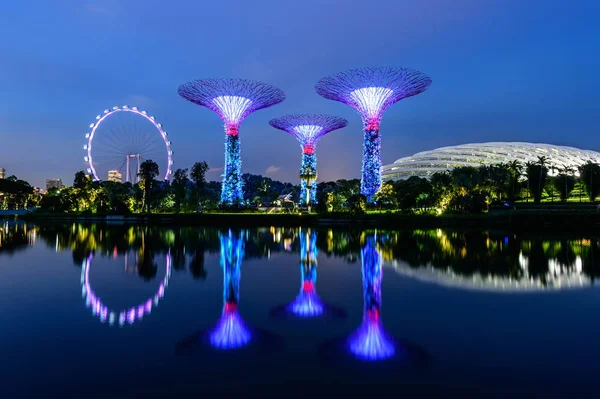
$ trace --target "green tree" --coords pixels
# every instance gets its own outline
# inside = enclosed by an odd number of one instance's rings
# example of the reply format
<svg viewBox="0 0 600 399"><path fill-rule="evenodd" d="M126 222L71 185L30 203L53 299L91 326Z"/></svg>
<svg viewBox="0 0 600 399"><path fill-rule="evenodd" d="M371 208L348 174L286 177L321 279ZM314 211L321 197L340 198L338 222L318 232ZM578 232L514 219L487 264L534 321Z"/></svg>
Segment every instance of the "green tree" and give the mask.
<svg viewBox="0 0 600 399"><path fill-rule="evenodd" d="M188 168L184 169L177 169L174 174L172 185L173 189L176 212L179 213L181 209L181 204L185 199L187 190L186 189L189 181L188 176Z"/></svg>
<svg viewBox="0 0 600 399"><path fill-rule="evenodd" d="M190 179L194 182L196 191L197 200L196 205L196 209L199 210L200 203L200 199L204 190L206 182L206 172L210 169L208 165L205 161L200 162L196 162L192 167L190 173Z"/></svg>
<svg viewBox="0 0 600 399"><path fill-rule="evenodd" d="M508 171L509 175L509 187L510 185L509 194L509 198L512 202L516 200L518 190L517 189L520 177L522 176L523 166L518 160L514 160L504 165Z"/></svg>
<svg viewBox="0 0 600 399"><path fill-rule="evenodd" d="M84 171L79 171L75 173L73 185L74 188L83 189L85 188L88 181L87 175L86 175Z"/></svg>
<svg viewBox="0 0 600 399"><path fill-rule="evenodd" d="M590 201L594 201L596 197L600 194L600 165L589 161L587 163L579 167L581 183L582 183L584 187Z"/></svg>
<svg viewBox="0 0 600 399"><path fill-rule="evenodd" d="M576 179L573 175L575 169L569 166L564 166L558 169L559 173L552 181L555 189L559 192L561 200L565 202L567 201L569 197L575 186Z"/></svg>
<svg viewBox="0 0 600 399"><path fill-rule="evenodd" d="M159 173L159 167L153 160L147 160L141 163L138 175L140 182L143 186L144 197L143 202L147 208L147 213L151 213L151 206L150 195L152 188L154 179ZM142 205L142 209L145 207Z"/></svg>
<svg viewBox="0 0 600 399"><path fill-rule="evenodd" d="M386 207L397 207L397 202L396 195L393 182L385 182L377 192L375 195L375 201L379 204Z"/></svg>
<svg viewBox="0 0 600 399"><path fill-rule="evenodd" d="M545 165L545 159L541 162L526 162L526 172L528 188L533 194L535 203L540 203L542 194L542 190L541 190L545 183L548 173L548 169Z"/></svg>

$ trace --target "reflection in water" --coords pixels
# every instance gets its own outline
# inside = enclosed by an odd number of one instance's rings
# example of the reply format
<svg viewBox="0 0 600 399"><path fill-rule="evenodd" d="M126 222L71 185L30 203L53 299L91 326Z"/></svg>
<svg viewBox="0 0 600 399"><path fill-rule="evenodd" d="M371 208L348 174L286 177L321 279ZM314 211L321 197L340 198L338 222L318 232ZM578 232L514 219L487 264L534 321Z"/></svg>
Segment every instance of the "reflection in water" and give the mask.
<svg viewBox="0 0 600 399"><path fill-rule="evenodd" d="M234 349L242 347L250 343L251 335L250 331L241 317L238 309L239 299L239 288L241 273L241 264L244 253L244 243L243 232L233 232L229 230L225 234L220 232L219 235L221 246L221 255L220 260L223 273L223 282L224 286L223 297L224 303L221 317L214 328L210 333L210 342L215 348L222 349Z"/></svg>
<svg viewBox="0 0 600 399"><path fill-rule="evenodd" d="M35 244L37 231L35 227L29 226L25 223L18 223L6 221L0 226L0 255L4 254L8 254L10 255L20 250L23 250Z"/></svg>
<svg viewBox="0 0 600 399"><path fill-rule="evenodd" d="M394 355L396 350L394 340L385 331L382 324L381 315L381 292L382 270L382 257L377 248L376 236L372 235L367 235L365 239L365 244L361 252L364 306L363 321L360 327L352 334L348 340L348 350L357 357L364 360L373 361L387 359Z"/></svg>
<svg viewBox="0 0 600 399"><path fill-rule="evenodd" d="M298 236L300 257L300 275L301 279L300 290L294 301L284 306L278 306L271 311L271 316L280 317L295 316L301 318L317 317L324 315L341 318L346 316L344 311L335 307L325 304L321 300L316 290L317 274L317 259L318 255L317 242L317 234L315 230L309 228L303 230L301 227L298 232ZM289 250L286 244L284 244L285 251Z"/></svg>
<svg viewBox="0 0 600 399"><path fill-rule="evenodd" d="M521 237L493 232L471 231L461 232L438 230L418 230L403 232L385 233L390 242L385 246L385 258L398 273L426 282L459 288L503 292L534 292L542 290L553 290L570 289L594 286L595 277L599 274L595 264L600 254L600 243L599 239L528 237Z"/></svg>
<svg viewBox="0 0 600 399"><path fill-rule="evenodd" d="M595 236L558 236L521 235L496 231L467 230L457 231L442 229L416 230L378 230L379 246L386 267L392 267L400 274L428 282L461 288L489 290L503 292L552 290L593 286L600 273L600 268L596 266L600 259L600 239ZM219 253L221 241L217 229L190 227L162 227L155 225L116 225L60 223L34 225L11 221L5 222L0 230L0 255L29 247L38 237L56 252L67 250L71 252L74 264L79 267L85 262L90 252L97 256L118 256L134 250L138 259L138 273L146 280L154 279L157 270L153 261L155 254L171 252L173 269L177 271L186 269L186 257L189 271L196 278L205 279L204 253ZM321 255L341 257L348 263L357 262L361 255L363 234L374 234L374 230L330 229L311 231L307 239L304 229L272 227L247 230L244 244L244 257L251 259L267 259L275 252L300 250L304 264L300 270L306 283L296 301L296 313L292 309L287 313L298 314L307 311L319 312L319 304L323 305L323 313L327 313L328 307L317 300L313 282L313 300L311 304L311 279L316 276L316 268L310 266L318 251Z"/></svg>
<svg viewBox="0 0 600 399"><path fill-rule="evenodd" d="M307 229L305 232L300 231L299 235L300 247L300 259L301 285L300 292L294 301L287 306L287 310L300 317L309 317L322 315L324 307L316 291L317 269L317 258L318 254L316 244L316 232Z"/></svg>
<svg viewBox="0 0 600 399"><path fill-rule="evenodd" d="M86 305L91 307L94 315L98 316L103 323L107 321L113 326L118 319L118 325L122 326L126 321L131 324L142 319L145 315L150 313L153 307L157 307L158 303L163 296L171 275L171 257L169 252L166 256L166 270L164 279L162 280L156 293L141 304L121 311L113 311L108 308L94 292L91 286L89 275L93 258L91 251L82 266L81 278L82 294L86 300Z"/></svg>

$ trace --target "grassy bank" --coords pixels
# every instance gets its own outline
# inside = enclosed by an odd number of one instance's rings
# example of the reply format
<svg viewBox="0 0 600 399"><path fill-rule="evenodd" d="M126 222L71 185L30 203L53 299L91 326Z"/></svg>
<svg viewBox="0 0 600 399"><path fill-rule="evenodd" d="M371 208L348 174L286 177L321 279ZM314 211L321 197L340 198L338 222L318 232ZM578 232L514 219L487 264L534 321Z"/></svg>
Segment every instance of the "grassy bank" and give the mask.
<svg viewBox="0 0 600 399"><path fill-rule="evenodd" d="M346 213L335 213L322 215L312 214L301 215L283 214L241 213L170 214L135 215L126 217L116 216L80 215L33 213L18 217L23 220L33 221L119 223L142 223L168 225L188 225L228 227L291 226L344 226L395 229L402 228L499 228L517 231L600 231L600 212L593 210L524 210L502 212L493 212L477 215L410 215L398 213L381 213L353 216Z"/></svg>

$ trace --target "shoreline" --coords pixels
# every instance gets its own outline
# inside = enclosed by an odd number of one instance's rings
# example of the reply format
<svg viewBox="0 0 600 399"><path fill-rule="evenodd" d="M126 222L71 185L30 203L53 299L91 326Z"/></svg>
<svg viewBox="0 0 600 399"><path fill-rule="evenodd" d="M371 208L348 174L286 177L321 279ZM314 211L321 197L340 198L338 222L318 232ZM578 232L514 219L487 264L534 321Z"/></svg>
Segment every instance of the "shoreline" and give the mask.
<svg viewBox="0 0 600 399"><path fill-rule="evenodd" d="M113 224L141 224L173 226L248 227L276 226L281 227L346 227L398 229L411 228L468 228L501 229L513 231L598 231L600 227L600 212L587 210L577 211L557 210L549 211L533 210L523 211L517 210L474 215L413 215L386 213L353 216L346 214L307 214L303 215L283 214L237 213L173 214L162 214L117 216L42 214L33 213L17 216L18 220L37 222L71 222Z"/></svg>

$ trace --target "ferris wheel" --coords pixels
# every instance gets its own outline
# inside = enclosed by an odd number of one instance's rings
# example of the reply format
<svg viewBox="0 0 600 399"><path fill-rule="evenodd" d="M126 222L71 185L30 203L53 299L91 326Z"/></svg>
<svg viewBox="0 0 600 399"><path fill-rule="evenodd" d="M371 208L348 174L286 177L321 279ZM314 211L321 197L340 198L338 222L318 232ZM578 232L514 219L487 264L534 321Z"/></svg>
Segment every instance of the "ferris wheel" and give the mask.
<svg viewBox="0 0 600 399"><path fill-rule="evenodd" d="M146 111L140 110L136 107L130 107L123 105L104 110L103 114L96 116L96 120L89 125L90 132L85 135L87 142L83 148L87 153L84 159L88 166L87 171L96 181L107 180L121 182L137 183L139 180L138 175L141 163L145 160L151 160L157 163L159 167L160 176L167 180L172 173L172 155L171 144L161 124L157 122L154 116L149 116Z"/></svg>

